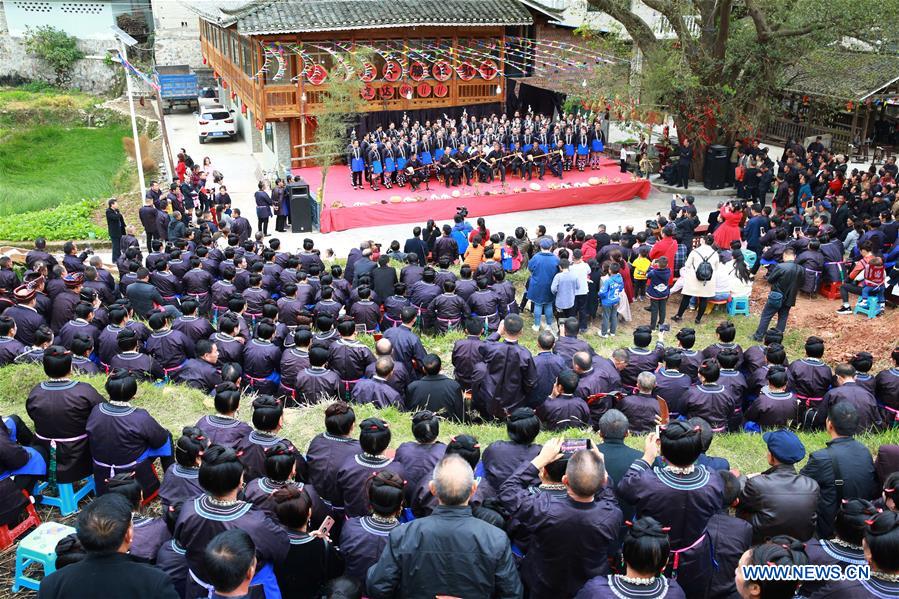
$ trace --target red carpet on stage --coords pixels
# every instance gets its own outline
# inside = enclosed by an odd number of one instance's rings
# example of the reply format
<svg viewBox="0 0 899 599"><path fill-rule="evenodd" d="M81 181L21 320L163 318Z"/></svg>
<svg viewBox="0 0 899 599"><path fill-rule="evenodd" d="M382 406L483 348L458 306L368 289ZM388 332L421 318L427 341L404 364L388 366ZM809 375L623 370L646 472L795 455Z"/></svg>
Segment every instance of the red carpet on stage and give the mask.
<svg viewBox="0 0 899 599"><path fill-rule="evenodd" d="M466 206L471 217L581 205L626 201L636 197L647 198L650 191L649 180L634 177L631 173L621 173L617 162L604 160L600 169L581 172L575 170L564 173L564 180L560 180L547 172L542 182L535 177L531 182L508 175L504 190L499 182L448 188L432 179L429 192L422 187L413 194L407 184L405 188L395 187L374 192L366 186L365 190L353 190L348 166L331 167L327 178L325 198L321 216L321 233L351 229L405 223L422 223L429 219L450 220L456 213L456 206ZM320 186L320 168L315 168L294 169L294 173L303 177L313 191ZM587 181L592 178L598 178L600 183L592 185ZM539 184L539 190L531 190L531 183ZM402 201L394 203L390 200L397 195ZM333 207L334 202L340 202L341 207Z"/></svg>

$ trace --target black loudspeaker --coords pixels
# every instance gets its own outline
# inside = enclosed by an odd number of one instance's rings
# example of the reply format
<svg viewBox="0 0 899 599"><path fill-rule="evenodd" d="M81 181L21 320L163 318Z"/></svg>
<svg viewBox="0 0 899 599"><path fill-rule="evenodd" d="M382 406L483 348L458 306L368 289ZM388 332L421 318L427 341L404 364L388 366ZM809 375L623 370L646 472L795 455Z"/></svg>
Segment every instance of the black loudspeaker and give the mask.
<svg viewBox="0 0 899 599"><path fill-rule="evenodd" d="M703 172L704 184L705 188L712 190L722 189L726 187L727 170L729 166L728 161L728 147L720 145L712 145L707 148Z"/></svg>
<svg viewBox="0 0 899 599"><path fill-rule="evenodd" d="M309 187L307 183L300 181L286 185L290 200L290 206L291 228L292 233L306 233L312 231L312 222Z"/></svg>

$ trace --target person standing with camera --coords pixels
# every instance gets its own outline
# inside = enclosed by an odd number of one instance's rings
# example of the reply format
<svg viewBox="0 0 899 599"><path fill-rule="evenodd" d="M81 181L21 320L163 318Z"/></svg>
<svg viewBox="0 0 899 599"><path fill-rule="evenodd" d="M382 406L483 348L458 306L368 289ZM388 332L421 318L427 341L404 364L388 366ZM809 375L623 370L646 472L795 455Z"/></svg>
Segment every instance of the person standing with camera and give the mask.
<svg viewBox="0 0 899 599"><path fill-rule="evenodd" d="M126 227L124 219L118 207L117 199L111 198L108 202L108 206L106 212L106 218L109 236L112 242L112 261L117 262L121 254L121 240L126 231Z"/></svg>

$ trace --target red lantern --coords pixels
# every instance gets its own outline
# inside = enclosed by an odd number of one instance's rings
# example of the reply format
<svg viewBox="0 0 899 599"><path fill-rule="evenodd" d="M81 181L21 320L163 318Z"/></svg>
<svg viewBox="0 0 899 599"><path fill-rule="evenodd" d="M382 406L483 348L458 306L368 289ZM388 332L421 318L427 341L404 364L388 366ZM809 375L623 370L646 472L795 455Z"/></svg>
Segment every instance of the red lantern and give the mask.
<svg viewBox="0 0 899 599"><path fill-rule="evenodd" d="M488 81L494 79L498 72L498 67L495 61L491 59L487 59L482 62L478 70L480 74L483 79Z"/></svg>
<svg viewBox="0 0 899 599"><path fill-rule="evenodd" d="M409 77L415 81L420 81L424 79L427 75L428 71L426 66L423 62L419 61L414 61L410 64L409 71Z"/></svg>
<svg viewBox="0 0 899 599"><path fill-rule="evenodd" d="M204 65L207 64L207 58L204 56L203 55L202 61Z"/></svg>
<svg viewBox="0 0 899 599"><path fill-rule="evenodd" d="M419 97L426 98L430 96L432 89L430 84L426 82L421 82L417 87L417 93Z"/></svg>
<svg viewBox="0 0 899 599"><path fill-rule="evenodd" d="M394 87L390 85L385 83L380 88L379 93L382 99L386 100L390 100L394 97L395 91Z"/></svg>
<svg viewBox="0 0 899 599"><path fill-rule="evenodd" d="M397 82L402 75L403 69L399 62L392 60L385 62L383 79L389 82Z"/></svg>
<svg viewBox="0 0 899 599"><path fill-rule="evenodd" d="M446 84L441 82L434 86L433 90L436 97L442 98L447 96L449 89Z"/></svg>
<svg viewBox="0 0 899 599"><path fill-rule="evenodd" d="M413 92L413 87L407 83L403 83L399 89L399 93L402 98L410 99L411 95Z"/></svg>
<svg viewBox="0 0 899 599"><path fill-rule="evenodd" d="M458 65L457 69L457 73L460 79L464 81L469 81L474 78L478 71L474 67L469 61L464 61Z"/></svg>
<svg viewBox="0 0 899 599"><path fill-rule="evenodd" d="M377 71L375 67L371 62L365 61L362 65L362 72L360 78L362 81L367 83L373 81L377 75Z"/></svg>
<svg viewBox="0 0 899 599"><path fill-rule="evenodd" d="M230 94L230 97L233 102L237 97L237 96L236 92L232 90Z"/></svg>
<svg viewBox="0 0 899 599"><path fill-rule="evenodd" d="M452 69L448 61L444 60L440 60L435 62L432 68L433 77L438 81L443 82L449 80L452 74Z"/></svg>
<svg viewBox="0 0 899 599"><path fill-rule="evenodd" d="M256 128L261 131L262 130L264 129L264 124L262 120L258 119L256 119Z"/></svg>
<svg viewBox="0 0 899 599"><path fill-rule="evenodd" d="M246 104L242 104L241 107L241 113L244 115L248 114L247 113L247 108Z"/></svg>
<svg viewBox="0 0 899 599"><path fill-rule="evenodd" d="M362 98L366 100L370 101L374 99L376 94L374 87L370 85L366 84L364 88L362 89L361 94Z"/></svg>

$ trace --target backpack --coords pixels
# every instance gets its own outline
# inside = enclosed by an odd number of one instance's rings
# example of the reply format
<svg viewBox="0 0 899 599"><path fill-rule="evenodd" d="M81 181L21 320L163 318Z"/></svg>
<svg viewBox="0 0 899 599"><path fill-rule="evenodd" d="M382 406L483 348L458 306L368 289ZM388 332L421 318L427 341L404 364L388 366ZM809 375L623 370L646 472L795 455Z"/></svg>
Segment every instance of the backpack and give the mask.
<svg viewBox="0 0 899 599"><path fill-rule="evenodd" d="M714 270L709 261L709 259L699 254L702 261L696 269L695 274L697 280L703 282L707 282L712 280L714 274Z"/></svg>

